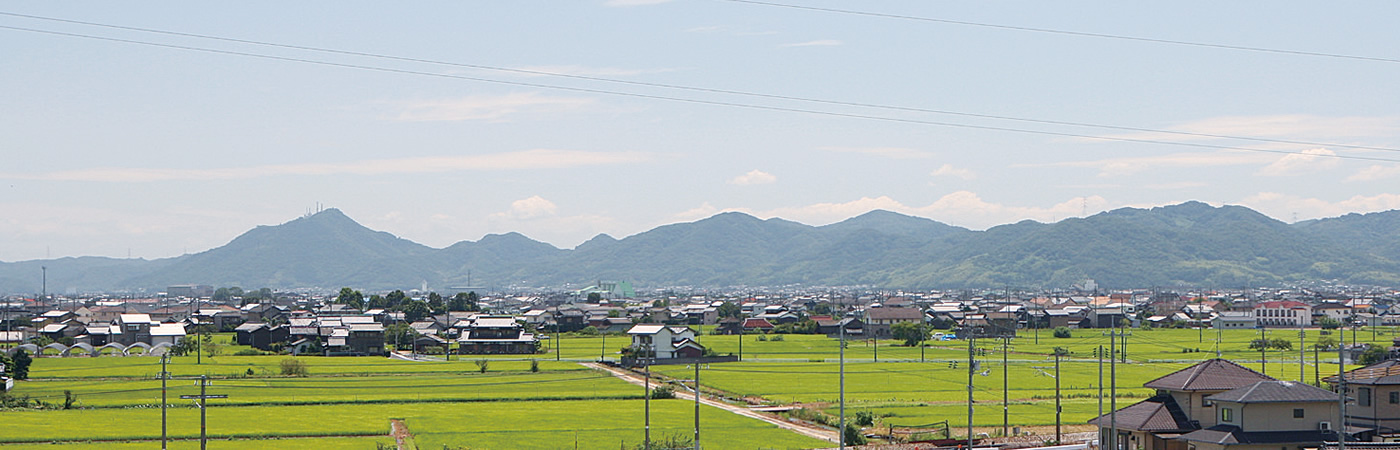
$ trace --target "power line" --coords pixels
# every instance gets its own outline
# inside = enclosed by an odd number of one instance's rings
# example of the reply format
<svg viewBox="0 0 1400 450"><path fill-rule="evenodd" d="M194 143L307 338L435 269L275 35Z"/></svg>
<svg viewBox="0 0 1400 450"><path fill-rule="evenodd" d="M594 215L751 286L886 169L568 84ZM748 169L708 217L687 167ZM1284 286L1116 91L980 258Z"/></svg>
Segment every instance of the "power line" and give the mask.
<svg viewBox="0 0 1400 450"><path fill-rule="evenodd" d="M199 52L247 57L391 73L425 76L506 85L648 99L766 111L785 112L844 118L851 118L900 123L1063 137L1110 141L1277 154L1370 161L1400 163L1400 159L1330 154L1311 154L1300 152L1221 145L1153 140L1149 139L1093 135L936 121L775 106L689 98L600 89L500 80L452 74L435 73L404 69L345 63L180 45L92 35L0 25L1 29L131 44ZM1400 152L1400 150L1378 147L1372 149ZM1234 139L1252 140L1252 138L1235 137Z"/></svg>
<svg viewBox="0 0 1400 450"><path fill-rule="evenodd" d="M287 44L219 36L136 27L14 13L0 11L0 15L148 33L222 41L243 44L353 56L512 73L526 75L546 76L638 86L681 90L833 105L959 116L1030 123L1109 129L1113 130L1156 133L1181 136L1317 146L1400 152L1400 148L1395 148L1294 140L1249 137L1080 122L1020 117L926 108L813 98L727 89L648 82L535 70L465 63L364 52ZM781 5L775 3L749 2L768 5Z"/></svg>
<svg viewBox="0 0 1400 450"><path fill-rule="evenodd" d="M1209 43L1145 37L1031 27L996 24L876 12L798 5L752 0L719 0L731 2L794 9L875 17L949 24L998 29L1088 37L1199 47L1291 55L1321 57L1391 63L1400 63L1400 59L1331 53Z"/></svg>

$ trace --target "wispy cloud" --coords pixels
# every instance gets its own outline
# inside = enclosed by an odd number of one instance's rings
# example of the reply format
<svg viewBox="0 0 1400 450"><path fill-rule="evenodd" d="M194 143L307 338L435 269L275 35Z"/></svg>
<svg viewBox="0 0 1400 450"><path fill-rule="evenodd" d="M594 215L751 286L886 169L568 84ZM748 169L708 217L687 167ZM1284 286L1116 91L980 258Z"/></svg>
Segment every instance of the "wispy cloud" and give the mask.
<svg viewBox="0 0 1400 450"><path fill-rule="evenodd" d="M949 176L960 178L966 180L971 180L976 178L976 174L972 171L968 169L955 168L949 164L944 164L944 165L932 172L931 175L936 177Z"/></svg>
<svg viewBox="0 0 1400 450"><path fill-rule="evenodd" d="M457 99L423 101L404 104L392 119L403 121L466 121L470 120L503 121L509 116L524 114L555 113L576 110L597 102L593 98L548 96L535 93L514 93L500 96L475 96Z"/></svg>
<svg viewBox="0 0 1400 450"><path fill-rule="evenodd" d="M40 173L18 173L0 174L0 178L58 181L107 182L135 182L248 179L275 176L318 176L343 174L358 175L370 175L436 173L462 171L485 171L565 168L640 163L654 158L651 154L639 152L599 152L540 149L485 155L441 156L369 160L333 163L314 163L207 169L157 168L98 168Z"/></svg>
<svg viewBox="0 0 1400 450"><path fill-rule="evenodd" d="M870 155L893 159L924 159L933 157L933 153L908 148L894 147L819 147L823 150L839 153L850 153Z"/></svg>
<svg viewBox="0 0 1400 450"><path fill-rule="evenodd" d="M609 0L604 3L605 6L612 7L622 7L645 6L667 3L673 0Z"/></svg>
<svg viewBox="0 0 1400 450"><path fill-rule="evenodd" d="M1097 160L1061 162L1057 163L1016 165L1015 167L1077 167L1094 168L1100 171L1099 176L1125 176L1152 169L1167 167L1194 168L1267 164L1271 157L1265 154L1249 153L1234 151L1223 151L1212 153L1180 153L1167 155L1144 157L1112 158Z"/></svg>
<svg viewBox="0 0 1400 450"><path fill-rule="evenodd" d="M1400 194L1383 193L1371 196L1359 195L1335 202L1322 199L1272 192L1262 192L1244 199L1241 204L1271 216L1285 220L1291 220L1294 216L1299 220L1338 216L1350 213L1366 213L1400 209Z"/></svg>
<svg viewBox="0 0 1400 450"><path fill-rule="evenodd" d="M1373 165L1365 168L1347 178L1346 181L1371 181L1391 178L1400 177L1400 164L1393 164L1389 166Z"/></svg>
<svg viewBox="0 0 1400 450"><path fill-rule="evenodd" d="M736 185L750 185L771 184L777 182L777 177L771 174L756 169L743 175L730 179L728 183Z"/></svg>
<svg viewBox="0 0 1400 450"><path fill-rule="evenodd" d="M822 40L816 40L794 43L782 44L778 46L784 48L801 47L824 46L838 46L843 45L843 42L839 40L829 39L824 39Z"/></svg>
<svg viewBox="0 0 1400 450"><path fill-rule="evenodd" d="M1336 153L1326 149L1318 148L1306 150L1302 152L1284 156L1275 162L1264 167L1257 172L1258 175L1269 176L1288 176L1335 167L1339 164L1339 160L1333 157Z"/></svg>
<svg viewBox="0 0 1400 450"><path fill-rule="evenodd" d="M591 67L576 65L554 65L550 66L529 66L521 67L517 69L533 72L541 72L541 74L524 74L528 76L546 76L543 74L550 74L599 77L623 77L670 72L675 70L670 68L650 69L631 69L608 67Z"/></svg>

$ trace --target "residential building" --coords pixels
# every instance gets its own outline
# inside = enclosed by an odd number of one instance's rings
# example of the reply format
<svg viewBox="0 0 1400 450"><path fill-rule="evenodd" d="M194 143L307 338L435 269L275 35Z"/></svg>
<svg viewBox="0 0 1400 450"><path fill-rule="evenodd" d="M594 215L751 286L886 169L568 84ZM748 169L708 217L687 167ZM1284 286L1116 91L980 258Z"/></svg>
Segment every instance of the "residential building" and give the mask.
<svg viewBox="0 0 1400 450"><path fill-rule="evenodd" d="M1269 301L1256 304L1253 311L1259 325L1265 327L1304 327L1312 325L1312 307L1302 302L1283 300L1285 301Z"/></svg>

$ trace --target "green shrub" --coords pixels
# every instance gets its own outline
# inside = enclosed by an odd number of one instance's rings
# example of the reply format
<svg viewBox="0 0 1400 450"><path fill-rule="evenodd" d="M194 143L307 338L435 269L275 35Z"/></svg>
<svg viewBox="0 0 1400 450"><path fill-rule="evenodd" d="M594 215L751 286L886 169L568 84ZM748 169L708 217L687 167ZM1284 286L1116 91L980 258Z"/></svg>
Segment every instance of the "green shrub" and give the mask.
<svg viewBox="0 0 1400 450"><path fill-rule="evenodd" d="M484 374L488 371L490 362L489 360L482 358L484 359L479 359L475 361L475 364L478 368L479 372Z"/></svg>
<svg viewBox="0 0 1400 450"><path fill-rule="evenodd" d="M281 374L287 376L294 376L303 377L308 376L309 370L304 362L296 358L285 358L280 363Z"/></svg>
<svg viewBox="0 0 1400 450"><path fill-rule="evenodd" d="M651 399L674 399L674 389L668 385L662 385L652 389L651 394Z"/></svg>
<svg viewBox="0 0 1400 450"><path fill-rule="evenodd" d="M260 356L266 353L256 349L249 348L247 349L241 349L234 353L234 356Z"/></svg>
<svg viewBox="0 0 1400 450"><path fill-rule="evenodd" d="M1071 330L1067 327L1062 326L1056 327L1053 331L1053 337L1058 338L1071 338L1072 336Z"/></svg>

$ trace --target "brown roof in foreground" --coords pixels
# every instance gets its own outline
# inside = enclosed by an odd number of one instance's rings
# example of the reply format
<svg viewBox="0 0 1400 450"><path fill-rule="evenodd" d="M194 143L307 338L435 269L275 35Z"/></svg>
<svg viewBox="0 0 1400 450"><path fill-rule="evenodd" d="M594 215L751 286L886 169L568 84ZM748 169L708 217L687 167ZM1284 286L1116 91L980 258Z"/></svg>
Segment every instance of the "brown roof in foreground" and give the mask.
<svg viewBox="0 0 1400 450"><path fill-rule="evenodd" d="M1274 381L1275 379L1230 361L1222 359L1211 359L1183 369L1145 383L1144 387L1177 391L1223 391L1251 385L1260 381Z"/></svg>
<svg viewBox="0 0 1400 450"><path fill-rule="evenodd" d="M1092 419L1087 423L1106 427L1114 420L1118 428L1152 432L1185 432L1198 429L1185 414L1170 395L1156 396L1116 411L1116 417L1111 419L1108 414Z"/></svg>

